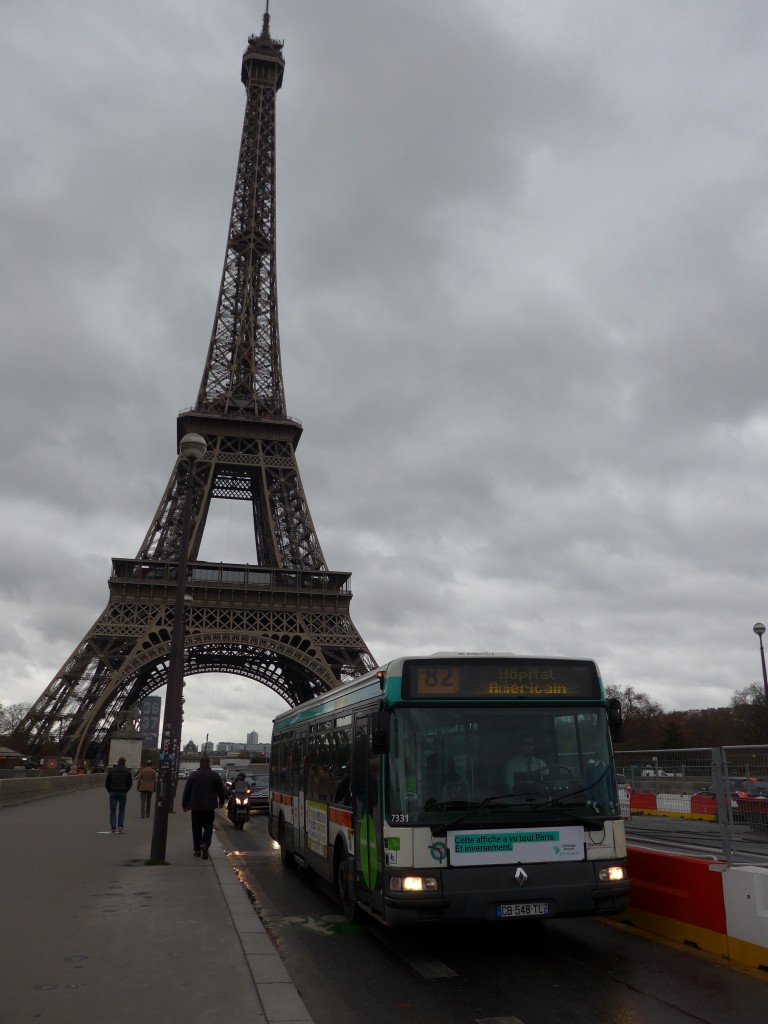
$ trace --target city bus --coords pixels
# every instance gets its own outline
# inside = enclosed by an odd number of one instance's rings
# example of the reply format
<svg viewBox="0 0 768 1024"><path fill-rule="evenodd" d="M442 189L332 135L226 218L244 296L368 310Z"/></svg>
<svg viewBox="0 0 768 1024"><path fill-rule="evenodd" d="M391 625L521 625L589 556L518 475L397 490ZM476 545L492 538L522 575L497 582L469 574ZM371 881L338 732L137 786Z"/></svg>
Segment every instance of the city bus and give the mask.
<svg viewBox="0 0 768 1024"><path fill-rule="evenodd" d="M367 915L392 926L455 920L530 920L622 912L629 901L625 837L611 742L621 736L620 702L606 699L597 665L591 660L494 654L442 653L398 659L275 717L271 746L269 833L279 846L282 864L310 869L336 889L348 922ZM529 748L528 763L519 763L519 743Z"/></svg>

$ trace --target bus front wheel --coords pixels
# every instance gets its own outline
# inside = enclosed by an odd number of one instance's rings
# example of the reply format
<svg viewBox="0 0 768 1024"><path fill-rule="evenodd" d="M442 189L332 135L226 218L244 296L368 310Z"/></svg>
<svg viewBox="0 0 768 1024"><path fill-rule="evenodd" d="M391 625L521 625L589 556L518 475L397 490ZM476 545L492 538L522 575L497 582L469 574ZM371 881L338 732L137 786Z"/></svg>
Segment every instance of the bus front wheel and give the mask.
<svg viewBox="0 0 768 1024"><path fill-rule="evenodd" d="M355 923L359 918L359 911L352 890L352 874L350 866L350 860L346 848L342 845L336 849L336 885L337 893L341 902L344 918L347 923Z"/></svg>

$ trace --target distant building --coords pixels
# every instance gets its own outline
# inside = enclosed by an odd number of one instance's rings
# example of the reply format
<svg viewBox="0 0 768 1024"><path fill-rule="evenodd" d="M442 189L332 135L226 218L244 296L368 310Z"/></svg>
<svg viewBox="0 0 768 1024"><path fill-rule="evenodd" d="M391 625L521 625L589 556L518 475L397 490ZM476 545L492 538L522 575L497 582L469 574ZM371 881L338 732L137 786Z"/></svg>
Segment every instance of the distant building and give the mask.
<svg viewBox="0 0 768 1024"><path fill-rule="evenodd" d="M217 743L216 752L218 755L224 754L237 753L245 750L246 748L245 743L237 743L225 741Z"/></svg>
<svg viewBox="0 0 768 1024"><path fill-rule="evenodd" d="M258 731L252 731L247 734L246 741L246 748L250 749L255 746L257 746L259 742L258 735Z"/></svg>
<svg viewBox="0 0 768 1024"><path fill-rule="evenodd" d="M202 756L206 756L212 754L214 749L214 745L212 741L207 741L201 745L200 752Z"/></svg>
<svg viewBox="0 0 768 1024"><path fill-rule="evenodd" d="M160 721L162 699L158 696L147 696L139 703L139 728L144 746L153 749L159 748Z"/></svg>
<svg viewBox="0 0 768 1024"><path fill-rule="evenodd" d="M0 746L0 768L14 768L23 764L27 759L19 752L7 747Z"/></svg>

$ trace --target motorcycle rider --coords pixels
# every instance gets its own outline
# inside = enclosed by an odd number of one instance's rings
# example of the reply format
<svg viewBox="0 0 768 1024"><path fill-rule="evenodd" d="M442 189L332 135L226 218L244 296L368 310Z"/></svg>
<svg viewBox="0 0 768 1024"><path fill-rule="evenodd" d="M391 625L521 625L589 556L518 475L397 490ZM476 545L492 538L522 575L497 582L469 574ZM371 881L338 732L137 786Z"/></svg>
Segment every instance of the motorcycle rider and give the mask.
<svg viewBox="0 0 768 1024"><path fill-rule="evenodd" d="M245 773L241 771L238 774L233 784L231 793L228 804L227 810L229 819L235 822L235 816L236 806L235 797L250 794L250 787L246 779Z"/></svg>

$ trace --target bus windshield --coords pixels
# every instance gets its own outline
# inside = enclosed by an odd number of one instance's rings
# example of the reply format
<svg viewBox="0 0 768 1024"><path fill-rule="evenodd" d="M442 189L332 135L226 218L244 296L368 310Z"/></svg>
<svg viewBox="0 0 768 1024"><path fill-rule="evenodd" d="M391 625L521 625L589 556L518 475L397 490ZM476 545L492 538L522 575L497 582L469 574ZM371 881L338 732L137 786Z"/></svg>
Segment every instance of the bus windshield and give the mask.
<svg viewBox="0 0 768 1024"><path fill-rule="evenodd" d="M460 819L467 826L484 823L521 822L524 818L549 819L555 816L621 817L621 812L615 781L607 717L605 708L448 707L398 707L391 715L389 754L387 761L387 816L391 822L430 826Z"/></svg>

